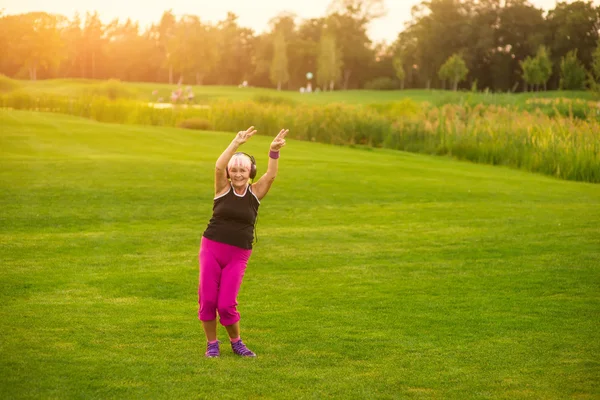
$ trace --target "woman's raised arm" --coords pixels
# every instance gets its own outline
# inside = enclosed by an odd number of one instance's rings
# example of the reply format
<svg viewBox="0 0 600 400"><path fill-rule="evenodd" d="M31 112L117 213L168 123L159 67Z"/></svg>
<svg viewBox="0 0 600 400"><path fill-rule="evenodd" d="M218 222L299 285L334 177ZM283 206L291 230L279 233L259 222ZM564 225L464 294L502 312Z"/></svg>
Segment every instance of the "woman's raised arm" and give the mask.
<svg viewBox="0 0 600 400"><path fill-rule="evenodd" d="M232 156L237 152L238 148L253 136L257 132L252 125L245 131L240 131L225 150L219 157L216 162L215 169L215 196L220 195L228 187L227 168L228 163Z"/></svg>
<svg viewBox="0 0 600 400"><path fill-rule="evenodd" d="M290 130L282 129L272 142L270 146L269 159L266 173L255 183L252 186L252 190L259 200L265 197L277 175L278 169L279 150L286 144L285 137Z"/></svg>

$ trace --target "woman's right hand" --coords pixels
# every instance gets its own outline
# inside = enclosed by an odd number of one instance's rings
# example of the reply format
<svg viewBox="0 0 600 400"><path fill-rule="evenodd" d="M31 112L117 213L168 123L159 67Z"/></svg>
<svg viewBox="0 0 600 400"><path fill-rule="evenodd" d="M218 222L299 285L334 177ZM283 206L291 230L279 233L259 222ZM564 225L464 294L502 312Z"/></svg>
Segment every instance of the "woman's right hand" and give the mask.
<svg viewBox="0 0 600 400"><path fill-rule="evenodd" d="M246 131L242 131L238 132L234 140L236 144L240 145L244 143L252 137L257 131L258 130L255 130L253 126L250 126Z"/></svg>

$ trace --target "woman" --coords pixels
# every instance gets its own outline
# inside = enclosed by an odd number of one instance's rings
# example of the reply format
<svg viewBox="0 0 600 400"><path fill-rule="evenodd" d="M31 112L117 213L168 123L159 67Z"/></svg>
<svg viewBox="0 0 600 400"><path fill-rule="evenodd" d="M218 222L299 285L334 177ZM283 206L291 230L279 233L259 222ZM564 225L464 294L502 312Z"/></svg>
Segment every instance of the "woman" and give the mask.
<svg viewBox="0 0 600 400"><path fill-rule="evenodd" d="M253 357L257 355L247 348L240 338L239 314L237 310L237 296L248 261L252 251L253 233L260 201L268 192L277 174L279 151L285 144L285 140L288 130L281 130L270 145L269 160L266 173L255 183L249 184L256 174L256 164L253 157L237 151L239 147L251 138L256 132L253 126L244 131L240 131L231 143L218 159L215 168L215 194L212 217L202 237L199 258L200 268L199 291L199 315L207 340L206 357L220 357L219 341L217 339L217 324L216 315L218 311L221 324L226 328L234 353L246 357Z"/></svg>

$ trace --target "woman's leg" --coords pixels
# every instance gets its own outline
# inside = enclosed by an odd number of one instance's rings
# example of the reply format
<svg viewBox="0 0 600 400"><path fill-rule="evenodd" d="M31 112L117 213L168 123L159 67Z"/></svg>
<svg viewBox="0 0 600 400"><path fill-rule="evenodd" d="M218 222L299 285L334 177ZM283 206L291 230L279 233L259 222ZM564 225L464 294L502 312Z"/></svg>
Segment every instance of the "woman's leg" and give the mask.
<svg viewBox="0 0 600 400"><path fill-rule="evenodd" d="M230 338L232 349L235 354L245 357L256 357L256 354L247 348L240 337L240 317L236 307L237 305L237 297L251 252L252 251L239 249L234 255L222 271L222 276L220 289L218 299L218 307L221 323L225 326Z"/></svg>
<svg viewBox="0 0 600 400"><path fill-rule="evenodd" d="M198 299L199 305L199 315L208 342L217 340L217 328L216 313L218 301L218 296L221 279L221 268L214 252L214 243L202 237L202 242L199 257L200 270L199 279Z"/></svg>
<svg viewBox="0 0 600 400"><path fill-rule="evenodd" d="M218 294L217 307L219 314L221 324L225 326L228 332L239 333L239 323L237 329L233 325L239 322L240 316L237 310L237 296L242 282L246 267L251 251L242 249L236 249L236 253L231 257L230 262L221 270L221 281ZM232 326L230 329L226 327Z"/></svg>
<svg viewBox="0 0 600 400"><path fill-rule="evenodd" d="M229 337L231 338L229 339L238 339L240 336L240 325L239 320L233 324L225 326L226 329Z"/></svg>
<svg viewBox="0 0 600 400"><path fill-rule="evenodd" d="M201 321L206 338L208 342L212 342L217 340L217 322L216 317L215 319L208 321Z"/></svg>

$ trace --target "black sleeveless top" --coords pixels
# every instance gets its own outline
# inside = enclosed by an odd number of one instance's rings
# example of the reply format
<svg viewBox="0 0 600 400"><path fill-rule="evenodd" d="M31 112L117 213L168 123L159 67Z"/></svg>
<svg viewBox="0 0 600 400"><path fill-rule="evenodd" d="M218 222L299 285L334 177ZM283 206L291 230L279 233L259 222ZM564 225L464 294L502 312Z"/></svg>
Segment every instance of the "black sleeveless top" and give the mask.
<svg viewBox="0 0 600 400"><path fill-rule="evenodd" d="M252 245L254 237L253 231L256 220L260 202L256 196L252 191L250 185L248 185L244 195L238 195L230 185L229 191L225 194L215 198L213 208L213 215L206 229L202 235L211 240L228 244L246 249L252 249Z"/></svg>

